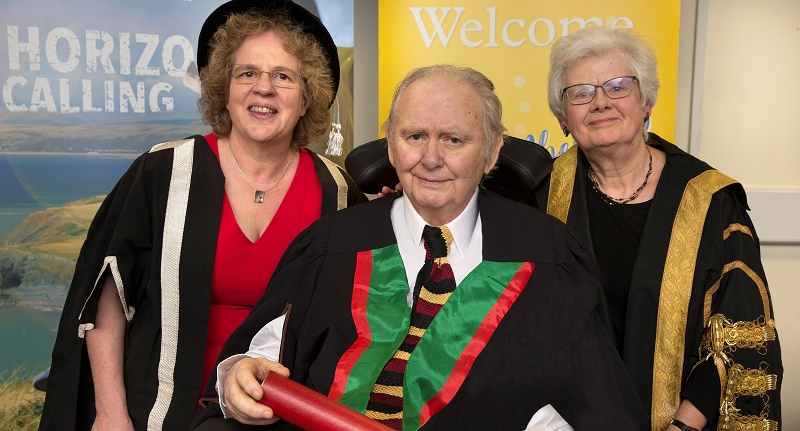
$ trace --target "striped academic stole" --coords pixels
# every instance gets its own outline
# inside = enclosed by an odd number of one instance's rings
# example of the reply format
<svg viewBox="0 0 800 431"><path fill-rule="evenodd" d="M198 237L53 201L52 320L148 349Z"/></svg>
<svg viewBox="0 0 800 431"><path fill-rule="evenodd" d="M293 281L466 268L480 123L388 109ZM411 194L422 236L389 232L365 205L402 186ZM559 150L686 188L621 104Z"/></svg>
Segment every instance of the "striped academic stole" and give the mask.
<svg viewBox="0 0 800 431"><path fill-rule="evenodd" d="M402 426L404 430L417 430L435 414L449 404L466 379L474 363L511 307L528 283L534 268L533 262L505 262L483 261L464 278L433 319L414 349L416 354L408 356L402 388ZM358 253L351 302L352 316L358 337L339 360L328 396L358 411L366 412L373 390L384 368L406 341L412 322L411 314L406 298L409 292L405 269L396 244L382 248Z"/></svg>
<svg viewBox="0 0 800 431"><path fill-rule="evenodd" d="M366 415L396 430L402 430L403 406L403 385L405 372L408 360L432 321L456 288L454 274L447 258L453 238L452 234L446 226L434 227L426 225L423 230L422 237L426 251L425 261L417 276L413 294L413 302L408 332L402 343L382 369L372 389L366 411Z"/></svg>

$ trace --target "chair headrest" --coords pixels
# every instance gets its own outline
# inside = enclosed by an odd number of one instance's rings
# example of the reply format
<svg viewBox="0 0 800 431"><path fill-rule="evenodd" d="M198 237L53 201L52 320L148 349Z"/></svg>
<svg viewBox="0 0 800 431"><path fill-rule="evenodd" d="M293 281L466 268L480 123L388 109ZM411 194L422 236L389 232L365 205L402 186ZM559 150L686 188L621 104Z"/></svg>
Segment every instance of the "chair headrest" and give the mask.
<svg viewBox="0 0 800 431"><path fill-rule="evenodd" d="M389 161L387 142L386 138L383 138L371 141L353 148L347 155L344 162L346 170L354 180L361 191L368 194L378 194L384 185L393 188L399 181L396 171Z"/></svg>
<svg viewBox="0 0 800 431"><path fill-rule="evenodd" d="M505 191L511 191L515 194L531 194L537 185L549 175L552 169L553 159L548 151L536 143L511 136L504 136L504 144L500 151L497 170L484 183L486 188L504 194ZM386 137L357 146L346 156L344 164L347 171L364 193L378 194L383 186L394 187L399 181L396 171L389 161Z"/></svg>

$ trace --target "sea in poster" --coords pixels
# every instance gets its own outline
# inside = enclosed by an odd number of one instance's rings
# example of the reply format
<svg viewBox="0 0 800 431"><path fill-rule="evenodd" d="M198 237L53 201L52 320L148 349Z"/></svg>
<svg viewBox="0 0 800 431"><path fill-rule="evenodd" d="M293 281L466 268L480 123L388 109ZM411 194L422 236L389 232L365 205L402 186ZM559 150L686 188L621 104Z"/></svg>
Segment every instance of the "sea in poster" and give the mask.
<svg viewBox="0 0 800 431"><path fill-rule="evenodd" d="M22 220L33 212L57 206L87 197L107 194L138 154L120 155L82 154L49 154L45 153L15 154L0 154L0 206L0 238L4 237L19 225Z"/></svg>
<svg viewBox="0 0 800 431"><path fill-rule="evenodd" d="M13 231L26 217L35 212L85 198L107 194L131 164L136 155L62 154L0 154L0 240ZM26 374L37 373L48 366L61 310L57 304L45 306L18 306L19 297L12 289L0 290L0 345L7 346L0 350L0 373L12 371Z"/></svg>

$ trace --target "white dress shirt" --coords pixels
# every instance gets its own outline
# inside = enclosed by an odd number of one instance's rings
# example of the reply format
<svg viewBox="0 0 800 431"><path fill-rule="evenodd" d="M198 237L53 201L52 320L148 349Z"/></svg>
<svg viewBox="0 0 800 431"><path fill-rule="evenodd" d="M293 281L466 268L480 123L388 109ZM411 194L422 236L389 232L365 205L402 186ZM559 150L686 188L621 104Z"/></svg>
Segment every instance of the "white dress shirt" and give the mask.
<svg viewBox="0 0 800 431"><path fill-rule="evenodd" d="M413 303L413 290L418 273L424 264L426 252L423 244L422 233L426 223L405 195L393 203L391 214L392 225L399 251L405 268L410 290L407 299L410 307ZM483 247L481 222L478 216L477 195L477 189L462 213L452 221L446 224L453 236L453 240L448 258L457 286L482 260L482 253Z"/></svg>

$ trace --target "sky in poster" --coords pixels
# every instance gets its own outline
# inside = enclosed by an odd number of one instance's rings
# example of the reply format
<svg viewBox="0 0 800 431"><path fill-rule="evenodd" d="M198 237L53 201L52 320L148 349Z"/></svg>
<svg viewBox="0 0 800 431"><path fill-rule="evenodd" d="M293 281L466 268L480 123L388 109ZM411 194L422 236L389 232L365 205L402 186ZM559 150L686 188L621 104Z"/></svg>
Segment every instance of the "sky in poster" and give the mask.
<svg viewBox="0 0 800 431"><path fill-rule="evenodd" d="M0 45L0 80L3 84L0 117L10 113L107 114L157 118L195 114L197 94L183 84L183 75L196 53L197 35L205 17L219 5L221 1L147 0L133 2L26 0L6 0L0 7L0 23L3 41ZM296 1L318 14L329 28L338 46L353 47L353 0Z"/></svg>

